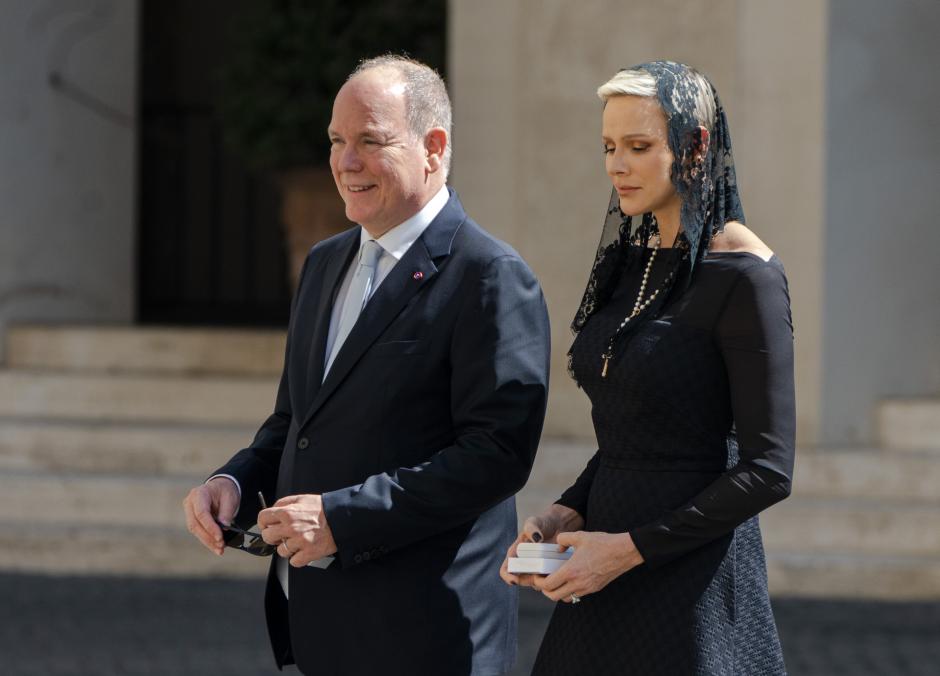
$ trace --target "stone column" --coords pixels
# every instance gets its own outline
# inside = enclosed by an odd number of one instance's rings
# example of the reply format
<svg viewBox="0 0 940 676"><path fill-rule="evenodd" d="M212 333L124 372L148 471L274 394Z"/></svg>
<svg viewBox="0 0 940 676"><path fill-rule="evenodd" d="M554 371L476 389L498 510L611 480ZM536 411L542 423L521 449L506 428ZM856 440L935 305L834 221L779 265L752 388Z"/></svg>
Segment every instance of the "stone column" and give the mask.
<svg viewBox="0 0 940 676"><path fill-rule="evenodd" d="M135 278L134 214L136 122L137 1L31 2L0 0L0 52L5 67L0 70L0 287L0 343L4 325L11 321L78 322L129 322L133 319Z"/></svg>

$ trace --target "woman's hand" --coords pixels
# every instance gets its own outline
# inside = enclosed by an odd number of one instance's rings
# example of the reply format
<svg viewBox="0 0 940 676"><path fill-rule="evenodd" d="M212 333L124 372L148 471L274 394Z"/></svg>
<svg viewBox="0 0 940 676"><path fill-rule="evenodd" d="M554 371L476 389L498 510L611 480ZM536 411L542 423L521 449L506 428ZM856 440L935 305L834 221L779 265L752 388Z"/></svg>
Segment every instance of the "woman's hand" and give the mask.
<svg viewBox="0 0 940 676"><path fill-rule="evenodd" d="M516 556L516 547L521 542L541 542L554 543L558 535L565 532L580 529L584 524L584 519L577 511L559 504L554 504L540 515L527 518L524 523L522 531L507 551L507 555L500 569L500 577L507 583L513 585L532 586L537 576L532 574L513 574L508 572L508 558Z"/></svg>
<svg viewBox="0 0 940 676"><path fill-rule="evenodd" d="M534 587L542 591L545 596L555 601L572 602L572 595L580 598L601 590L615 578L643 563L643 557L636 548L629 533L615 534L600 532L579 531L560 534L556 539L560 551L569 546L575 547L572 557L554 573L547 576L535 576Z"/></svg>

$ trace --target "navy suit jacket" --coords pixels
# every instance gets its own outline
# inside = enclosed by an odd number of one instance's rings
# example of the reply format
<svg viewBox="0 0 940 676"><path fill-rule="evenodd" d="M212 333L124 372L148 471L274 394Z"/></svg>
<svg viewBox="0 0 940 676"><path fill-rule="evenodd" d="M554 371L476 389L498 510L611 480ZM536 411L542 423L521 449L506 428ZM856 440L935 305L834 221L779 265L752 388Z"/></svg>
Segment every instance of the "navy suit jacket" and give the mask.
<svg viewBox="0 0 940 676"><path fill-rule="evenodd" d="M250 527L258 513L257 491L272 499L295 494L322 493L325 513L338 547L337 559L328 569L290 568L288 604L270 570L266 602L269 631L279 666L294 661L305 674L426 676L495 675L510 669L516 652L517 593L499 579L498 570L518 527L513 495L525 484L533 462L546 407L550 343L548 318L540 285L517 253L469 220L453 190L447 204L373 294L322 382L325 347L333 302L345 271L359 248L360 228L354 228L314 246L307 258L292 309L283 373L273 414L265 421L252 443L217 472L234 475L242 484L242 503L236 522Z"/></svg>

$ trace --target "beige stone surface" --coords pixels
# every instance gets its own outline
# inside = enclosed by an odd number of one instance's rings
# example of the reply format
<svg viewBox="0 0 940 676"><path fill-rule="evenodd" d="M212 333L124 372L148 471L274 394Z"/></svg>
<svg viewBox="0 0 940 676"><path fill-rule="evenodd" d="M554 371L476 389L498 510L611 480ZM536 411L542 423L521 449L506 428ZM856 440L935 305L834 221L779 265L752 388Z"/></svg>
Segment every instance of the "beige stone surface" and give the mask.
<svg viewBox="0 0 940 676"><path fill-rule="evenodd" d="M159 328L91 326L43 326L23 325L9 329L5 362L8 368L38 370L100 371L130 373L158 372L165 374L229 374L249 376L279 376L283 365L285 332L276 331L196 328Z"/></svg>
<svg viewBox="0 0 940 676"><path fill-rule="evenodd" d="M540 513L560 497L561 493L574 482L594 453L597 447L593 444L578 440L543 438L540 444L533 469L526 485L517 496L517 509L520 525L525 518Z"/></svg>
<svg viewBox="0 0 940 676"><path fill-rule="evenodd" d="M97 421L130 421L252 425L260 424L272 411L278 383L277 378L195 377L169 377L12 371L0 372L0 416L34 419L55 419Z"/></svg>
<svg viewBox="0 0 940 676"><path fill-rule="evenodd" d="M798 450L792 497L760 516L767 549L769 577L772 593L780 595L885 599L940 599L940 536L934 535L940 526L940 466L933 455L912 453L895 454L878 449L824 449L818 451ZM591 442L544 438L529 482L516 498L520 522L551 504L575 479L596 449Z"/></svg>
<svg viewBox="0 0 940 676"><path fill-rule="evenodd" d="M570 323L587 280L610 191L600 151L600 105L594 90L620 68L661 57L690 63L710 76L721 94L731 122L746 213L755 230L780 254L790 273L797 337L798 426L801 442L812 446L817 436L820 382L823 177L825 3L802 0L784 5L762 2L662 0L587 0L575 3L561 0L450 2L449 81L455 104L455 149L453 182L470 214L482 225L517 248L542 281L552 322L552 386L545 432L552 436L592 439L589 402L566 375L566 353L571 344Z"/></svg>
<svg viewBox="0 0 940 676"><path fill-rule="evenodd" d="M841 450L824 449L817 452L801 450L797 452L793 485L793 500L804 496L827 497L864 498L874 500L892 500L933 502L940 510L940 459L934 454L913 452L901 454L892 453L882 450L849 449Z"/></svg>
<svg viewBox="0 0 940 676"><path fill-rule="evenodd" d="M767 551L814 553L863 553L883 555L912 555L940 557L940 507L919 502L906 503L826 498L802 498L794 497L769 509L761 515L761 527Z"/></svg>
<svg viewBox="0 0 940 676"><path fill-rule="evenodd" d="M0 570L52 574L94 574L144 576L231 577L262 577L267 574L269 559L255 556L229 549L220 557L208 551L186 531L139 527L121 527L50 525L24 527L0 525Z"/></svg>
<svg viewBox="0 0 940 676"><path fill-rule="evenodd" d="M927 558L907 557L879 557L838 554L834 555L780 554L768 553L767 563L769 588L773 596L866 599L892 601L923 601L940 599L940 557Z"/></svg>
<svg viewBox="0 0 940 676"><path fill-rule="evenodd" d="M787 269L793 315L797 404L797 438L802 446L815 446L820 440L823 334L825 328L824 291L826 100L826 76L828 28L828 3L815 0L795 0L787 3L760 1L737 2L737 97L728 108L742 198L748 224L777 254Z"/></svg>
<svg viewBox="0 0 940 676"><path fill-rule="evenodd" d="M882 402L877 411L878 432L881 443L888 449L905 451L910 450L929 450L940 451L940 399L902 399Z"/></svg>
<svg viewBox="0 0 940 676"><path fill-rule="evenodd" d="M450 82L455 102L455 146L453 182L470 214L482 225L517 248L539 276L547 298L552 324L552 383L546 429L548 435L589 439L593 437L588 400L566 375L566 353L572 340L568 327L579 302L590 269L610 191L600 150L600 104L594 90L621 67L663 56L690 61L712 74L734 99L735 86L735 1L700 3L649 0L627 3L599 0L572 3L561 0L527 0L510 3L488 1L471 3L451 2Z"/></svg>
<svg viewBox="0 0 940 676"><path fill-rule="evenodd" d="M793 497L762 515L762 527L767 545L771 587L775 594L869 598L937 598L940 592L940 510L922 485L902 500L901 485L891 478L892 454L871 452L854 470L839 450L823 454L802 454L803 479ZM263 575L265 566L238 552L229 552L221 560L202 550L185 530L180 502L197 478L190 476L156 477L149 468L182 462L177 458L135 467L123 466L134 475L105 473L121 464L100 463L92 474L17 471L6 466L0 476L0 512L6 516L0 531L0 569L50 572L161 575ZM517 498L520 519L540 511L571 483L594 452L594 444L547 438L542 443L530 481ZM919 455L903 453L900 465L910 478L916 473ZM880 472L892 486L865 497ZM153 434L164 439L183 432L171 429ZM3 543L16 542L20 555L14 557ZM139 438L143 451L153 452Z"/></svg>
<svg viewBox="0 0 940 676"><path fill-rule="evenodd" d="M13 370L0 373L0 511L5 517L0 542L19 542L20 555L0 554L0 569L57 572L162 575L262 575L266 565L235 551L220 560L202 549L185 530L180 501L191 487L248 441L273 402L277 378L197 375L172 364L193 363L193 357L166 356L164 374ZM940 595L937 584L940 553L940 467L930 453L893 453L875 449L830 449L798 452L793 497L762 515L772 588L776 593L888 598L931 598ZM520 520L545 508L577 477L597 447L591 437L549 436L543 438L530 479L517 499ZM147 345L139 336L113 337L115 354L130 355ZM134 370L134 357L108 361L94 356L96 368ZM70 361L51 362L44 357L28 363L34 367L69 368ZM192 343L172 339L166 350L187 353ZM901 406L907 426L913 409L921 419L932 419L918 407ZM89 341L88 335L72 335L67 343ZM574 405L567 403L564 413L575 417ZM568 390L574 398L583 398L581 391Z"/></svg>
<svg viewBox="0 0 940 676"><path fill-rule="evenodd" d="M181 474L199 477L220 466L237 451L249 444L255 433L255 427L226 426L222 428L202 427L179 427L160 425L98 424L93 423L36 421L28 422L5 421L0 426L0 471L18 470L27 471L140 474L150 476Z"/></svg>
<svg viewBox="0 0 940 676"><path fill-rule="evenodd" d="M29 528L38 524L80 526L134 526L175 530L186 530L182 502L189 490L200 481L188 477L154 478L143 476L123 476L5 472L0 477L0 514L4 514L4 523Z"/></svg>

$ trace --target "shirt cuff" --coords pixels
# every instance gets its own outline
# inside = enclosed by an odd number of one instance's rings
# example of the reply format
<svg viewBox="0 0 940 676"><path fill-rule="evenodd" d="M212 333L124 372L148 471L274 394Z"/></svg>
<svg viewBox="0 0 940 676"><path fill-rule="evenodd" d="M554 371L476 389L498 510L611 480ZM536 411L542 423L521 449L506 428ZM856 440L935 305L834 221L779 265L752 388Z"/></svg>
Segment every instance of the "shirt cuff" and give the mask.
<svg viewBox="0 0 940 676"><path fill-rule="evenodd" d="M229 480L233 482L236 488L238 495L238 502L233 516L233 520L236 517L240 509L240 505L242 492L240 484L234 476L227 474L216 474L208 478L205 483L207 483L213 479L221 477Z"/></svg>

